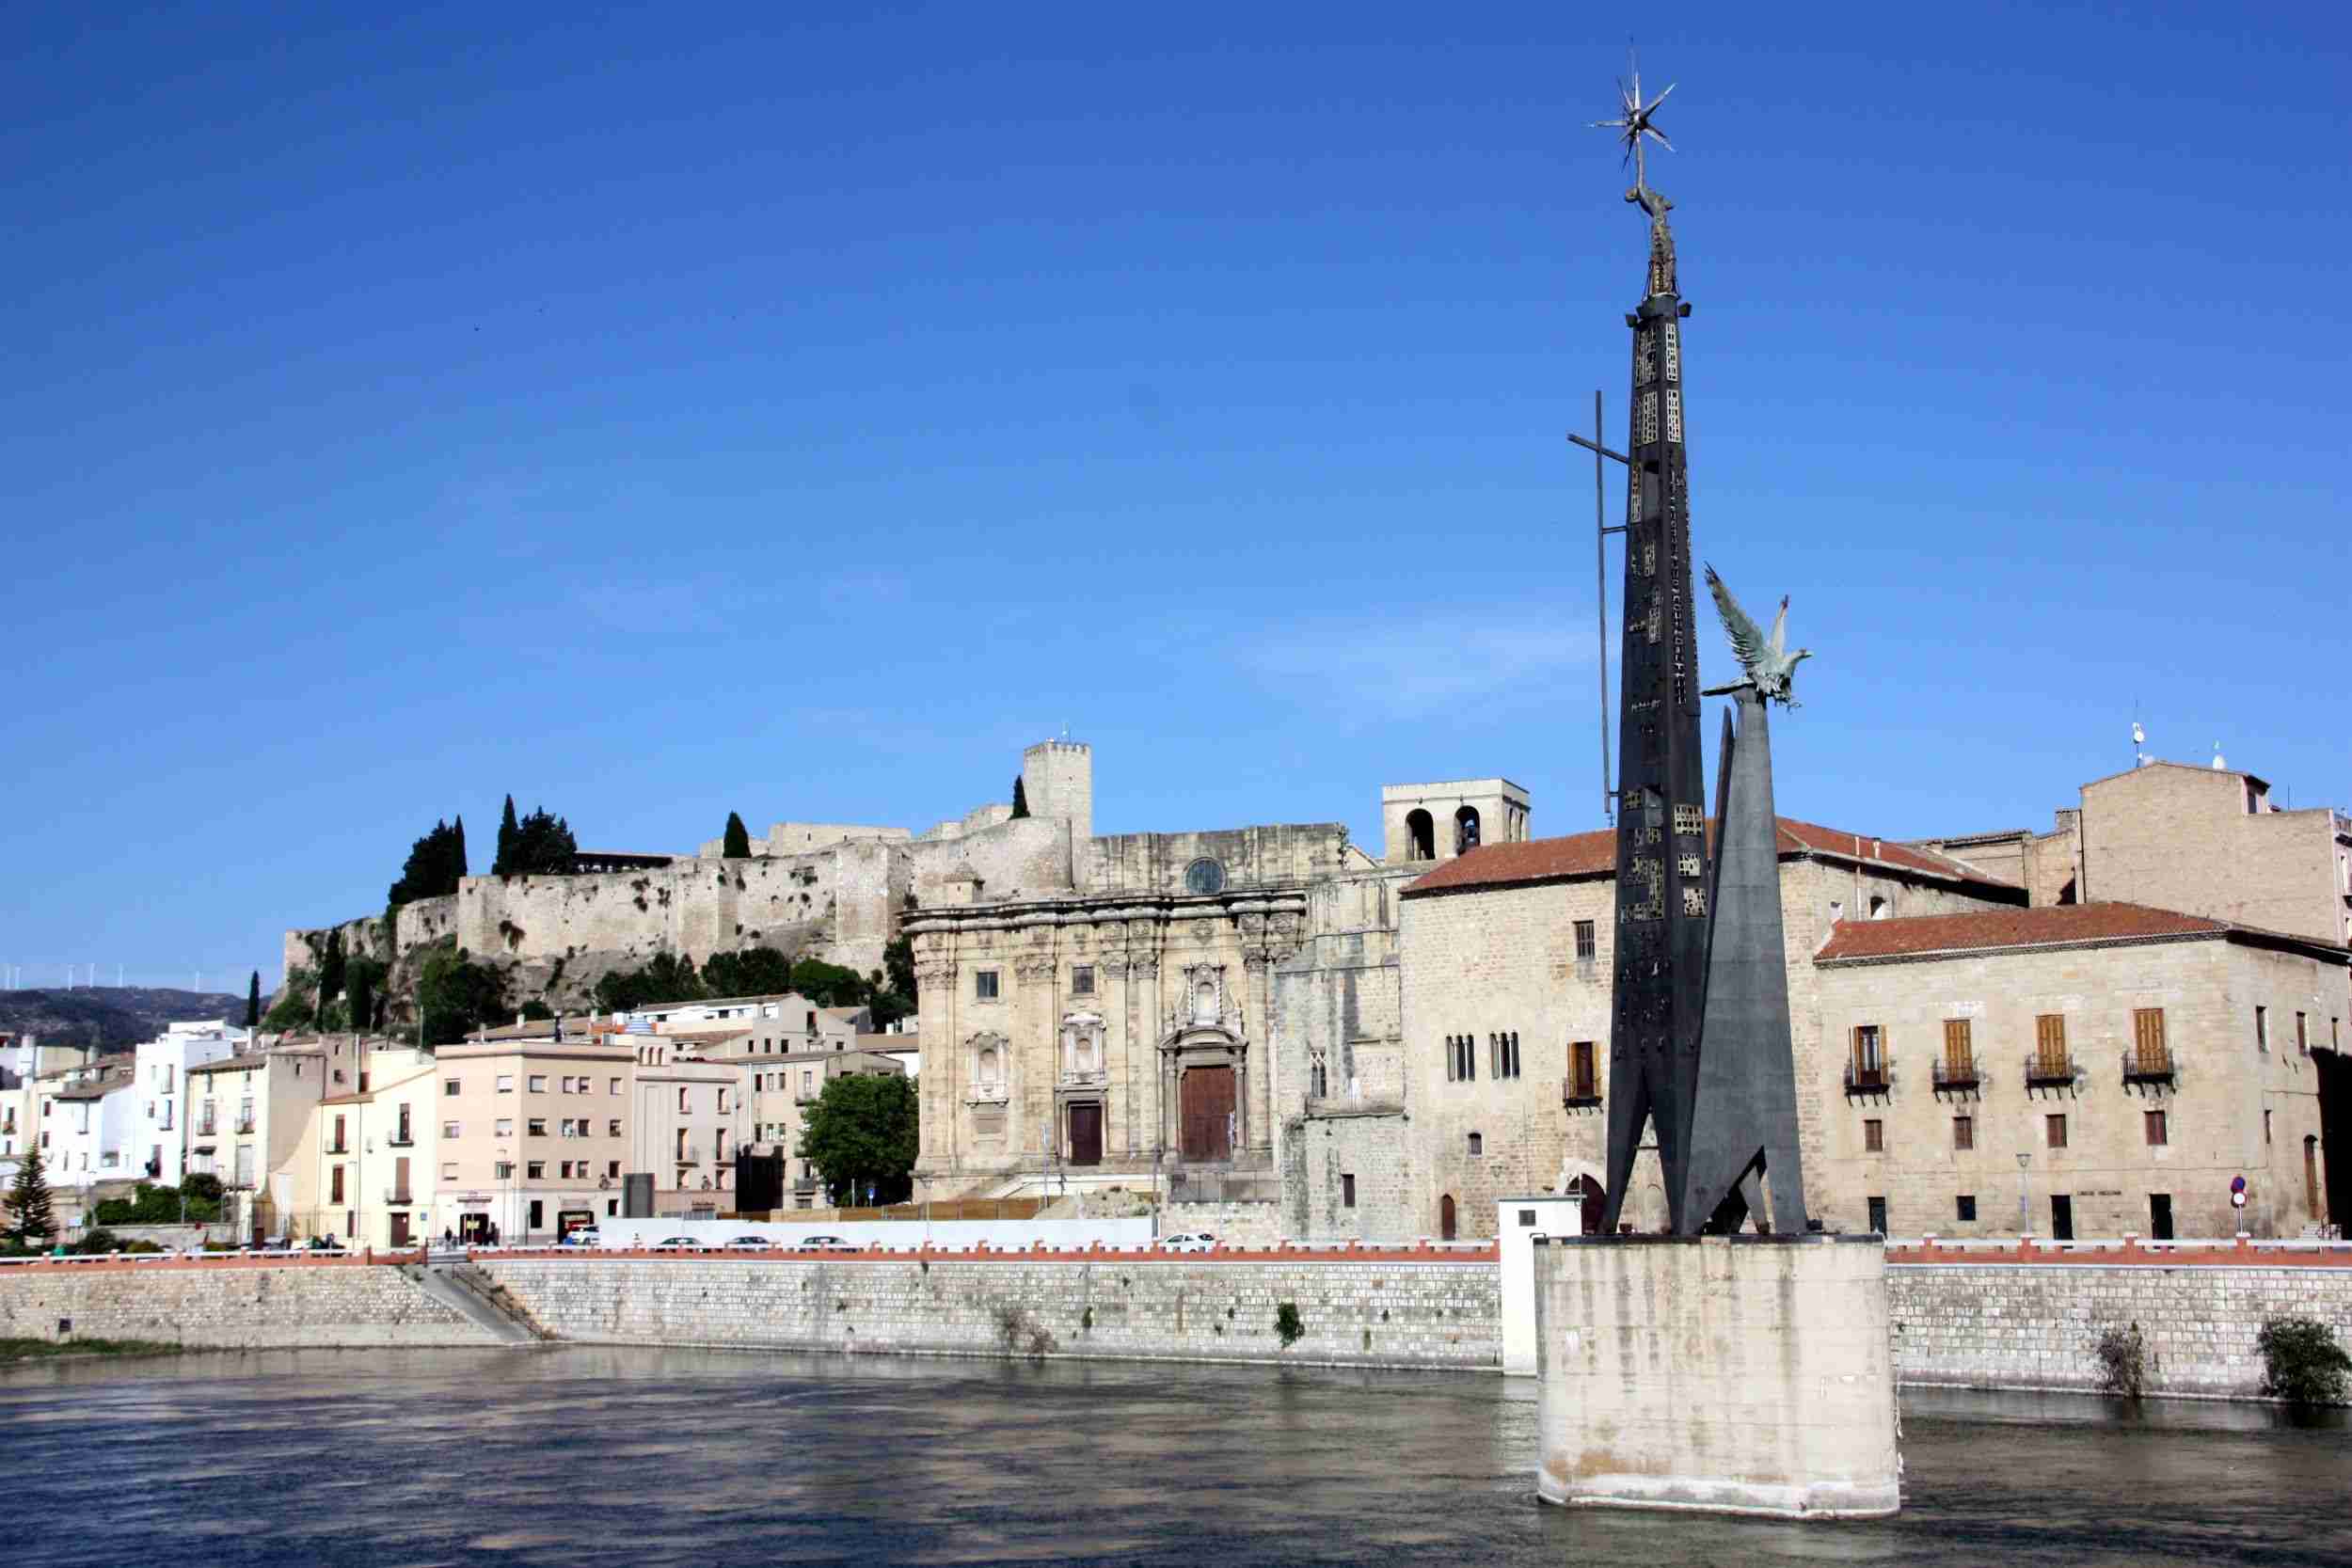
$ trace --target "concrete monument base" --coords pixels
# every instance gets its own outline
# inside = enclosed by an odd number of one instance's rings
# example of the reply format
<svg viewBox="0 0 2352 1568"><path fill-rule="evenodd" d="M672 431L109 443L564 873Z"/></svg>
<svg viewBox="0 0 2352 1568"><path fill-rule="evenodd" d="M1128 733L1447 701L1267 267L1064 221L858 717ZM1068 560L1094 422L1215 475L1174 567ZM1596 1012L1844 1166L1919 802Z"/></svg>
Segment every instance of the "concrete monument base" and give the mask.
<svg viewBox="0 0 2352 1568"><path fill-rule="evenodd" d="M1899 1509L1900 1456L1881 1237L1612 1237L1536 1239L1533 1248L1539 1390L1539 1497L1554 1504L1702 1510L1791 1517L1854 1518L1888 1515Z"/></svg>

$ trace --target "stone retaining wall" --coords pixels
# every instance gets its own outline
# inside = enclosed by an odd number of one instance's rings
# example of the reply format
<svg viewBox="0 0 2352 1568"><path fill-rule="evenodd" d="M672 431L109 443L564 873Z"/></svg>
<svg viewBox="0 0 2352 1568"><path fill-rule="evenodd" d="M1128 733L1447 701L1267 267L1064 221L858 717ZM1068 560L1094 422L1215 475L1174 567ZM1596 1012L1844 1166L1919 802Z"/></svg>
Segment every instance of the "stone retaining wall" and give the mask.
<svg viewBox="0 0 2352 1568"><path fill-rule="evenodd" d="M1080 1356L1288 1361L1485 1370L1500 1368L1498 1272L1492 1258L1438 1261L1390 1259L1214 1260L1111 1255L1047 1260L956 1255L738 1259L693 1258L485 1258L483 1266L559 1338L585 1341L881 1353L1043 1354ZM1306 1335L1286 1351L1274 1331L1278 1307L1295 1303Z"/></svg>
<svg viewBox="0 0 2352 1568"><path fill-rule="evenodd" d="M2097 1389L2102 1370L2094 1350L2103 1328L2138 1325L2152 1359L2148 1393L2258 1399L2264 1368L2255 1339L2266 1319L2303 1316L2328 1323L2340 1342L2352 1349L2352 1268L2232 1263L2179 1266L2158 1263L1895 1263L1890 1257L1886 1274L1897 1382L1996 1388Z"/></svg>
<svg viewBox="0 0 2352 1568"><path fill-rule="evenodd" d="M202 1347L249 1349L310 1348L481 1347L501 1342L426 1294L396 1267L352 1259L260 1265L241 1259L183 1262L21 1264L0 1269L0 1336L65 1340L94 1338L143 1339Z"/></svg>

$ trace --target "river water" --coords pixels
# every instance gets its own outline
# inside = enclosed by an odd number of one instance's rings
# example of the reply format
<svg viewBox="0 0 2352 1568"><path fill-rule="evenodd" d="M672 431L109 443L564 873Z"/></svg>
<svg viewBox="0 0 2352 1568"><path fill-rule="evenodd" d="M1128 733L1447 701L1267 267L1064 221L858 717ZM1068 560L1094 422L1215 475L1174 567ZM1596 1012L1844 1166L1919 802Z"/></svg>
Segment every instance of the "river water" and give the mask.
<svg viewBox="0 0 2352 1568"><path fill-rule="evenodd" d="M0 1443L11 1526L0 1560L10 1564L604 1564L1117 1562L1185 1565L1399 1562L1585 1565L2335 1563L2352 1562L2352 1434L2339 1412L2301 1425L2266 1407L1920 1391L1904 1396L1905 1511L1888 1522L1836 1525L1549 1509L1533 1501L1534 1386L1481 1376L1144 1364L819 1357L575 1347L545 1352L283 1353L53 1365L0 1373Z"/></svg>

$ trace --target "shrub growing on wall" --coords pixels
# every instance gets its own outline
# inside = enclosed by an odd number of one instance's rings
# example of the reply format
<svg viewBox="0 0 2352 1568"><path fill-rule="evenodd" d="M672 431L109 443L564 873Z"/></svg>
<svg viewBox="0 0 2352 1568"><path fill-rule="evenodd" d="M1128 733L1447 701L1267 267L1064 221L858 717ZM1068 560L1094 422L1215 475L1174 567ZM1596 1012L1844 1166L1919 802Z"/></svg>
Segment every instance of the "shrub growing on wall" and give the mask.
<svg viewBox="0 0 2352 1568"><path fill-rule="evenodd" d="M2344 1403L2352 1376L2352 1358L2337 1341L2328 1324L2309 1318L2290 1317L2266 1321L2257 1338L2265 1360L2264 1393L2297 1404Z"/></svg>
<svg viewBox="0 0 2352 1568"><path fill-rule="evenodd" d="M2142 1398L2148 1379L2154 1370L2154 1358L2148 1351L2141 1328L2135 1323L2126 1327L2109 1325L2101 1332L2093 1349L2101 1368L2101 1386L2105 1392L2132 1400Z"/></svg>
<svg viewBox="0 0 2352 1568"><path fill-rule="evenodd" d="M1305 1332L1301 1317L1295 1302L1282 1302L1278 1307L1275 1319L1275 1329L1283 1348L1287 1349L1303 1337Z"/></svg>

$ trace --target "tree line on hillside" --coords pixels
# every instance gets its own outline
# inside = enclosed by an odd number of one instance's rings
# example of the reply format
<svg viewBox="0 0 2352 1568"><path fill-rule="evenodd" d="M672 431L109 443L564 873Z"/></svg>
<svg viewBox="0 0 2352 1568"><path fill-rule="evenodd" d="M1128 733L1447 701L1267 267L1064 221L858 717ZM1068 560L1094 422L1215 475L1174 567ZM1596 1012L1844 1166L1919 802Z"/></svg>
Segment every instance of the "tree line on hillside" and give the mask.
<svg viewBox="0 0 2352 1568"><path fill-rule="evenodd" d="M914 1012L914 985L911 939L900 937L884 950L884 968L861 977L853 969L812 958L792 958L777 949L765 946L710 956L699 969L691 958L663 953L638 969L610 972L597 982L595 992L598 1011L616 1012L716 997L797 993L822 1006L870 1008L878 1029Z"/></svg>
<svg viewBox="0 0 2352 1568"><path fill-rule="evenodd" d="M340 927L316 947L318 962L293 968L278 1000L260 1020L261 1027L278 1033L297 1031L379 1033L388 1030L392 997L386 988L388 965L372 956L347 954ZM514 1010L508 1002L506 974L500 967L473 960L466 949L438 946L425 953L411 998L422 1020L422 1040L429 1045L457 1042L476 1029L508 1022ZM530 1003L522 1008L526 1015L550 1016L543 1004Z"/></svg>

